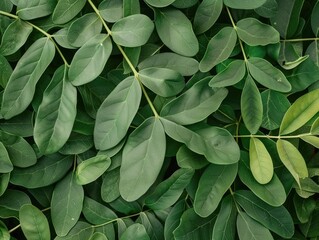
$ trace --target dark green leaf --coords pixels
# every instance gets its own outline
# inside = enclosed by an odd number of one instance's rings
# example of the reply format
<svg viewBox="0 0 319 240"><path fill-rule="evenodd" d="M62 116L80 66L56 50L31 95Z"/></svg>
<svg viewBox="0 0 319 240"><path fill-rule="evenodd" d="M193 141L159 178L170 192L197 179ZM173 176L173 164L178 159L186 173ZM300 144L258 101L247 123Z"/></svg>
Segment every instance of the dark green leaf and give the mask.
<svg viewBox="0 0 319 240"><path fill-rule="evenodd" d="M302 223L306 223L309 221L312 214L316 207L316 203L315 199L311 198L307 198L305 199L300 197L296 194L295 193L293 200L294 205L296 213L297 216L299 221Z"/></svg>
<svg viewBox="0 0 319 240"><path fill-rule="evenodd" d="M198 154L193 152L190 150L184 145L182 146L181 146L176 154L176 157L177 163L181 168L185 168L200 169L207 165L209 163L204 156Z"/></svg>
<svg viewBox="0 0 319 240"><path fill-rule="evenodd" d="M164 235L165 239L169 240L173 240L174 238L173 232L178 226L180 222L180 219L184 211L185 211L186 205L185 201L181 200L173 206L167 217L165 221L164 228Z"/></svg>
<svg viewBox="0 0 319 240"><path fill-rule="evenodd" d="M19 216L19 211L22 206L26 204L31 204L31 201L28 195L24 192L17 190L8 189L0 198L0 217L2 218L6 218L15 217L17 220Z"/></svg>
<svg viewBox="0 0 319 240"><path fill-rule="evenodd" d="M229 7L231 8L238 9L253 9L261 7L266 1L267 0L254 0L253 2L249 0L243 0L239 2L236 0L224 0L224 4Z"/></svg>
<svg viewBox="0 0 319 240"><path fill-rule="evenodd" d="M1 68L0 77L0 85L3 89L6 86L12 73L12 68L10 64L5 57L3 57L0 53L0 64Z"/></svg>
<svg viewBox="0 0 319 240"><path fill-rule="evenodd" d="M12 171L13 169L13 165L11 161L7 151L5 147L1 141L0 144L0 160L1 158L0 165L0 173L8 173Z"/></svg>
<svg viewBox="0 0 319 240"><path fill-rule="evenodd" d="M137 222L142 223L145 228L147 233L150 238L150 239L154 239L159 240L163 239L163 232L164 232L162 223L157 219L153 213L147 212L142 212L139 217L136 221Z"/></svg>
<svg viewBox="0 0 319 240"><path fill-rule="evenodd" d="M82 221L78 221L75 225L66 236L56 236L54 240L85 240L89 239L92 235L94 231L93 227L91 225L86 222Z"/></svg>
<svg viewBox="0 0 319 240"><path fill-rule="evenodd" d="M319 13L319 3L317 2L313 8L311 15L311 25L313 33L317 36L318 36L319 24L318 18L316 17Z"/></svg>
<svg viewBox="0 0 319 240"><path fill-rule="evenodd" d="M123 0L123 8L124 16L130 16L128 15L139 14L140 12L140 1L138 0Z"/></svg>
<svg viewBox="0 0 319 240"><path fill-rule="evenodd" d="M86 0L71 0L67 1L58 1L57 5L56 6L52 15L52 19L55 24L63 24L71 20L79 13L86 3Z"/></svg>
<svg viewBox="0 0 319 240"><path fill-rule="evenodd" d="M119 189L120 169L118 168L114 169L114 170L106 172L107 173L103 175L103 180L101 188L101 197L103 201L107 202L111 202L117 199L120 195Z"/></svg>
<svg viewBox="0 0 319 240"><path fill-rule="evenodd" d="M24 111L23 113L18 115L19 116L14 117L9 120L1 122L0 125L0 129L7 132L18 136L25 137L29 137L33 135L33 112L29 111Z"/></svg>
<svg viewBox="0 0 319 240"><path fill-rule="evenodd" d="M254 9L256 13L263 17L268 18L274 17L277 13L278 9L278 4L276 0L266 0L266 2L261 6L255 9Z"/></svg>

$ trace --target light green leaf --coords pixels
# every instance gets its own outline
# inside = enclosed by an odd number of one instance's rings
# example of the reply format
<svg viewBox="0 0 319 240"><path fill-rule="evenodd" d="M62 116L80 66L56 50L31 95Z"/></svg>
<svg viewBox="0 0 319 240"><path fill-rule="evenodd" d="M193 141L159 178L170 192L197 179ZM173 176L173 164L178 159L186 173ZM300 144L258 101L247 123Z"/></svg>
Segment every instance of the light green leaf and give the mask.
<svg viewBox="0 0 319 240"><path fill-rule="evenodd" d="M19 19L17 19L8 26L3 35L0 47L0 53L5 56L10 55L14 53L20 49L25 43L27 39L31 32L32 32L33 28L32 26Z"/></svg>
<svg viewBox="0 0 319 240"><path fill-rule="evenodd" d="M99 4L98 9L101 15L105 21L113 23L123 18L123 0L104 0Z"/></svg>
<svg viewBox="0 0 319 240"><path fill-rule="evenodd" d="M180 219L183 213L186 209L186 205L185 201L181 200L173 206L168 214L168 215L165 221L164 228L164 236L166 240L174 240L174 237L173 232L178 226L180 222Z"/></svg>
<svg viewBox="0 0 319 240"><path fill-rule="evenodd" d="M11 66L7 59L5 57L0 54L0 64L1 68L0 77L0 86L4 89L7 84L13 71Z"/></svg>
<svg viewBox="0 0 319 240"><path fill-rule="evenodd" d="M197 39L193 31L191 22L184 14L184 13L179 10L171 8L164 9L156 9L155 16L155 24L157 32L160 38L164 44L174 52L182 55L190 57L196 55L199 50L199 44Z"/></svg>
<svg viewBox="0 0 319 240"><path fill-rule="evenodd" d="M8 173L12 171L13 169L13 165L11 161L7 151L3 143L1 141L0 143L0 173Z"/></svg>
<svg viewBox="0 0 319 240"><path fill-rule="evenodd" d="M19 217L21 228L26 238L26 239L35 240L39 239L44 240L50 240L50 230L48 221L44 214L36 207L30 204L26 204L21 207L19 213Z"/></svg>
<svg viewBox="0 0 319 240"><path fill-rule="evenodd" d="M120 82L112 92L108 96L103 102L98 111L96 117L96 121L94 131L94 139L95 147L100 150L104 150L109 149L115 146L124 138L131 123L139 107L140 102L142 93L141 89L137 80L133 77L128 77Z"/></svg>
<svg viewBox="0 0 319 240"><path fill-rule="evenodd" d="M115 200L119 197L120 197L119 186L120 173L120 169L119 167L107 172L103 175L103 180L101 188L101 197L104 202L111 202Z"/></svg>
<svg viewBox="0 0 319 240"><path fill-rule="evenodd" d="M281 135L285 135L293 132L301 127L310 120L313 116L319 112L319 89L316 89L299 97L292 105L285 114L282 121L279 132Z"/></svg>
<svg viewBox="0 0 319 240"><path fill-rule="evenodd" d="M157 0L145 0L148 4L154 7L160 8L162 7L166 7L168 6L176 0L159 0L161 1Z"/></svg>
<svg viewBox="0 0 319 240"><path fill-rule="evenodd" d="M194 203L194 209L197 214L202 217L207 217L215 211L219 204L222 198L225 193L229 188L237 176L238 164L224 165L219 165L211 164L206 168L199 181L198 188L196 192Z"/></svg>
<svg viewBox="0 0 319 240"><path fill-rule="evenodd" d="M266 148L262 142L257 138L251 136L250 141L249 151L250 159L250 168L255 179L261 184L265 184L271 181L274 171L272 159Z"/></svg>
<svg viewBox="0 0 319 240"><path fill-rule="evenodd" d="M310 133L311 132L313 134L314 134L318 135L319 133L319 116L313 123L311 127Z"/></svg>
<svg viewBox="0 0 319 240"><path fill-rule="evenodd" d="M273 238L269 230L256 221L250 217L244 212L240 212L237 217L237 229L238 235L240 240L245 240L249 239L253 240L257 240L261 239L266 240L273 240Z"/></svg>
<svg viewBox="0 0 319 240"><path fill-rule="evenodd" d="M34 139L41 152L45 154L50 154L59 150L67 142L72 130L76 115L77 91L68 80L67 77L67 67L63 65L56 70L50 83L44 92L42 101L38 109L35 121L34 130Z"/></svg>
<svg viewBox="0 0 319 240"><path fill-rule="evenodd" d="M258 82L264 86L270 89L272 89L281 92L289 92L291 89L291 85L288 81L284 74L278 69L274 67L271 63L264 59L255 57L252 57L248 59L247 65L250 73L253 78Z"/></svg>
<svg viewBox="0 0 319 240"><path fill-rule="evenodd" d="M227 59L231 54L236 44L237 40L237 35L235 30L231 27L224 27L210 40L207 46L206 51L201 61L200 60L199 68L202 72L206 72L210 71L213 67Z"/></svg>
<svg viewBox="0 0 319 240"><path fill-rule="evenodd" d="M174 70L178 72L183 76L191 76L197 72L199 67L199 63L196 59L183 56L177 54L172 52L165 52L163 53L159 53L151 56L147 58L140 63L139 63L138 67L141 71L143 69L152 67L167 68Z"/></svg>
<svg viewBox="0 0 319 240"><path fill-rule="evenodd" d="M74 21L73 21L68 30L67 37L68 42L73 46L76 47L80 47L82 46L90 39L101 32L102 28L102 23L98 16L94 13L88 13L78 18Z"/></svg>
<svg viewBox="0 0 319 240"><path fill-rule="evenodd" d="M301 139L306 142L310 144L316 148L318 148L319 150L319 138L315 136L302 136Z"/></svg>
<svg viewBox="0 0 319 240"><path fill-rule="evenodd" d="M134 224L128 227L122 235L120 239L121 240L150 240L150 238L147 233L145 228L142 224L138 223L134 223Z"/></svg>
<svg viewBox="0 0 319 240"><path fill-rule="evenodd" d="M84 185L90 183L94 181L104 173L110 165L111 164L111 160L108 156L104 155L98 155L94 157L93 157L81 162L77 167L76 170L75 175L76 183L82 185Z"/></svg>
<svg viewBox="0 0 319 240"><path fill-rule="evenodd" d="M196 10L194 20L194 31L198 34L204 33L212 27L219 17L222 11L223 5L223 1L221 0L205 0L201 2Z"/></svg>
<svg viewBox="0 0 319 240"><path fill-rule="evenodd" d="M154 25L152 21L148 16L141 14L136 14L125 17L118 21L113 25L111 29L112 33L112 37L115 43L125 47L136 47L144 45L148 40L154 29Z"/></svg>
<svg viewBox="0 0 319 240"><path fill-rule="evenodd" d="M280 236L287 239L292 237L294 233L294 223L292 218L287 210L284 206L274 207L271 206L262 201L258 198L251 192L246 190L237 190L234 195L236 201L244 210L248 215L263 225L270 230L274 232Z"/></svg>
<svg viewBox="0 0 319 240"><path fill-rule="evenodd" d="M94 80L101 74L112 51L112 43L108 35L104 34L98 34L85 43L75 54L72 60L68 73L69 81L71 81L73 85L77 86L85 84Z"/></svg>
<svg viewBox="0 0 319 240"><path fill-rule="evenodd" d="M22 186L28 188L37 188L47 186L53 184L59 180L68 172L71 167L73 162L73 158L71 155L65 156L55 153L56 154L45 156L40 158L36 164L30 167L26 168L15 168L11 175L10 182L15 185Z"/></svg>
<svg viewBox="0 0 319 240"><path fill-rule="evenodd" d="M7 228L7 227L1 220L0 222L0 236L2 239L3 240L9 240L11 239L9 231Z"/></svg>
<svg viewBox="0 0 319 240"><path fill-rule="evenodd" d="M9 0L3 0L2 2L1 0L0 6L0 10L8 12L11 12L13 7L13 3Z"/></svg>
<svg viewBox="0 0 319 240"><path fill-rule="evenodd" d="M132 133L129 137L123 149L122 162L120 172L120 181L119 185L121 196L127 201L134 201L143 195L155 181L162 167L164 159L166 146L165 133L162 124L158 118L151 117L147 119L136 129Z"/></svg>
<svg viewBox="0 0 319 240"><path fill-rule="evenodd" d="M55 52L55 48L53 43L49 38L44 37L37 40L32 44L20 59L17 64L11 76L5 89L3 94L3 98L1 108L1 113L4 118L8 119L21 113L26 109L32 100L35 90L36 84L41 76L53 59Z"/></svg>
<svg viewBox="0 0 319 240"><path fill-rule="evenodd" d="M172 100L164 106L160 113L160 115L166 119L170 120L182 125L186 125L196 123L206 118L211 114L217 110L222 102L226 97L228 93L228 90L224 88L209 88L207 85L210 80L210 76L199 81L195 84L192 87L176 98Z"/></svg>
<svg viewBox="0 0 319 240"><path fill-rule="evenodd" d="M53 11L56 4L56 0L49 0L51 1L43 0L30 0L28 1L18 1L17 9L16 13L19 17L20 18L24 20L30 20L50 15Z"/></svg>
<svg viewBox="0 0 319 240"><path fill-rule="evenodd" d="M189 8L195 5L198 1L199 0L176 0L172 3L172 7L173 6L177 8L184 9Z"/></svg>
<svg viewBox="0 0 319 240"><path fill-rule="evenodd" d="M189 183L195 171L191 169L179 169L173 173L170 177L158 184L153 193L147 196L145 200L145 204L150 208L154 210L162 210L166 209L174 204L179 198L183 192L185 188Z"/></svg>
<svg viewBox="0 0 319 240"><path fill-rule="evenodd" d="M210 80L209 85L211 87L222 87L231 86L237 83L243 79L246 73L246 66L244 61L242 60L234 60L223 70L216 75Z"/></svg>
<svg viewBox="0 0 319 240"><path fill-rule="evenodd" d="M90 238L89 240L108 240L108 239L105 235L105 234L99 232L95 232Z"/></svg>
<svg viewBox="0 0 319 240"><path fill-rule="evenodd" d="M84 192L82 186L76 184L73 173L69 173L68 175L58 182L54 189L51 202L51 215L52 221L55 231L58 236L65 236L77 222L80 216L82 210L82 206L84 197Z"/></svg>
<svg viewBox="0 0 319 240"><path fill-rule="evenodd" d="M168 68L163 68L152 67L144 69L143 69L139 71L139 77L141 81L144 85L155 93L159 95L164 97L168 97L176 95L181 92L184 88L185 87L185 83L184 79L182 75L176 71Z"/></svg>
<svg viewBox="0 0 319 240"><path fill-rule="evenodd" d="M242 117L246 127L249 131L250 133L255 134L258 130L261 125L262 121L263 111L263 107L260 93L255 83L251 77L249 74L245 80L245 84L242 92L241 99L241 109Z"/></svg>
<svg viewBox="0 0 319 240"><path fill-rule="evenodd" d="M6 174L1 174L0 177L0 196L2 196L6 191L8 187L10 178L10 173L4 173Z"/></svg>
<svg viewBox="0 0 319 240"><path fill-rule="evenodd" d="M147 233L151 240L152 239L161 239L164 233L164 231L162 223L157 218L154 213L148 212L141 212L139 218L135 221L142 224L145 228Z"/></svg>
<svg viewBox="0 0 319 240"><path fill-rule="evenodd" d="M300 185L300 183L299 179L302 178L308 177L308 172L307 167L305 161L303 157L299 151L293 144L286 140L280 139L277 142L277 149L279 156L281 160L285 166L289 171L299 185Z"/></svg>
<svg viewBox="0 0 319 240"><path fill-rule="evenodd" d="M74 18L82 9L85 5L87 1L85 0L70 0L68 1L58 1L57 5L56 6L52 15L52 19L53 23L58 24L62 24L66 23Z"/></svg>
<svg viewBox="0 0 319 240"><path fill-rule="evenodd" d="M280 41L280 37L279 33L276 29L269 25L265 24L258 20L254 18L245 18L237 22L236 27L238 36L242 41L251 46L255 46L259 45L264 46L277 43Z"/></svg>
<svg viewBox="0 0 319 240"><path fill-rule="evenodd" d="M267 0L256 0L252 1L248 0L243 0L239 2L240 1L234 0L224 0L224 4L229 7L231 8L238 9L254 9L262 6L266 1Z"/></svg>

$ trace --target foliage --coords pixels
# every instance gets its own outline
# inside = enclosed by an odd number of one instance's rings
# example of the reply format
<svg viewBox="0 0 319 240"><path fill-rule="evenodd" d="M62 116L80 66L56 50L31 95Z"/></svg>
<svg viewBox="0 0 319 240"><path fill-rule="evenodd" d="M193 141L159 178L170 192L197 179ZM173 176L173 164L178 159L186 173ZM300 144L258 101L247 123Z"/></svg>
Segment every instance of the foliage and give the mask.
<svg viewBox="0 0 319 240"><path fill-rule="evenodd" d="M143 0L42 0L38 1L2 0L0 4L0 86L1 90L0 131L0 239L81 239L85 240L210 239L318 239L319 148L319 37L319 2L312 0Z"/></svg>

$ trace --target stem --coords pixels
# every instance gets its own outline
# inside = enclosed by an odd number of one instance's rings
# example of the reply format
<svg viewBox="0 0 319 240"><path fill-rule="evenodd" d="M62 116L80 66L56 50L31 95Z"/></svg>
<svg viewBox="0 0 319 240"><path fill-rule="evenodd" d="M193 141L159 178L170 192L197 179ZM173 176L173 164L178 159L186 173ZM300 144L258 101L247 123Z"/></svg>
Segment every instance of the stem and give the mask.
<svg viewBox="0 0 319 240"><path fill-rule="evenodd" d="M1 11L0 9L0 15L3 15L11 18L18 19L19 17L13 14L5 12L6 11Z"/></svg>
<svg viewBox="0 0 319 240"><path fill-rule="evenodd" d="M8 232L11 233L19 228L20 228L21 225L20 224L16 226L9 230Z"/></svg>
<svg viewBox="0 0 319 240"><path fill-rule="evenodd" d="M252 135L254 134L248 135L237 135L233 137L240 138L252 138L250 137L260 138L277 139L289 139L300 138L306 136L316 136L310 133L305 133L303 134L294 135L288 136L278 136L262 135Z"/></svg>
<svg viewBox="0 0 319 240"><path fill-rule="evenodd" d="M319 41L319 38L303 38L299 39L288 39L280 40L283 42L295 42L310 41Z"/></svg>

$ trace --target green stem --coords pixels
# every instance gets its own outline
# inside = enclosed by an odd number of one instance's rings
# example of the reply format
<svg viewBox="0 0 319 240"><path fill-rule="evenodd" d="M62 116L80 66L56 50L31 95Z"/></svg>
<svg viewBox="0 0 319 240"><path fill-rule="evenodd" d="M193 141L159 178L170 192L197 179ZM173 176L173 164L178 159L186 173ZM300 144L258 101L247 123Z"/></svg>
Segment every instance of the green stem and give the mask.
<svg viewBox="0 0 319 240"><path fill-rule="evenodd" d="M303 134L294 135L288 136L279 136L263 135L252 135L254 134L248 135L237 135L233 137L240 138L252 138L250 137L260 138L277 139L291 139L300 138L306 136L316 136L310 133L305 133Z"/></svg>
<svg viewBox="0 0 319 240"><path fill-rule="evenodd" d="M280 41L282 42L295 42L310 41L319 41L319 38L303 38L299 39L286 39Z"/></svg>
<svg viewBox="0 0 319 240"><path fill-rule="evenodd" d="M9 230L8 232L11 233L19 228L20 228L21 225L20 224L16 226Z"/></svg>
<svg viewBox="0 0 319 240"><path fill-rule="evenodd" d="M13 14L5 12L6 11L1 11L0 9L0 15L3 15L11 18L18 19L19 17Z"/></svg>

